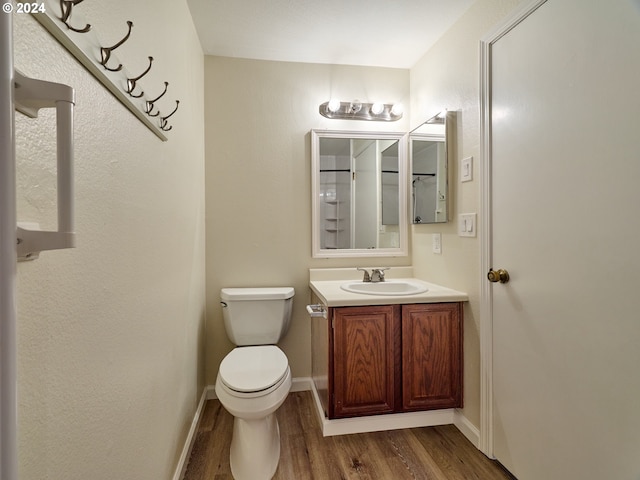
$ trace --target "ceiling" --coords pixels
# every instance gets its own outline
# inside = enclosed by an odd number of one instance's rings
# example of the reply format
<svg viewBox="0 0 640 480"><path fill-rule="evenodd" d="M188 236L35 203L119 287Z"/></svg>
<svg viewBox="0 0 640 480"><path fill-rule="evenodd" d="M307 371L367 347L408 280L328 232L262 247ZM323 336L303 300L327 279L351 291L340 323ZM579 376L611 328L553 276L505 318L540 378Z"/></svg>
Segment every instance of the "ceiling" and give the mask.
<svg viewBox="0 0 640 480"><path fill-rule="evenodd" d="M471 5L475 0L203 0L187 0L204 53L209 55L281 61L406 68L412 68L422 56Z"/></svg>

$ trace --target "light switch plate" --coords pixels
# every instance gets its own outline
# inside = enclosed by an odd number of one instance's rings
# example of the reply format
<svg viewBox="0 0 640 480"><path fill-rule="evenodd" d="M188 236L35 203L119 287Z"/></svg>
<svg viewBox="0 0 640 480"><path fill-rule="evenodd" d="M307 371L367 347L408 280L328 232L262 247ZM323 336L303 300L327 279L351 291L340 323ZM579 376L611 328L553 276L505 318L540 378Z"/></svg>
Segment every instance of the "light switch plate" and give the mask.
<svg viewBox="0 0 640 480"><path fill-rule="evenodd" d="M440 254L442 253L441 244L441 234L439 233L435 233L433 234L432 235L432 252L435 254Z"/></svg>
<svg viewBox="0 0 640 480"><path fill-rule="evenodd" d="M476 219L476 213L467 213L463 214L459 214L458 227L458 235L462 237L476 237L476 228L477 224Z"/></svg>
<svg viewBox="0 0 640 480"><path fill-rule="evenodd" d="M473 180L473 157L468 157L460 160L460 182L467 182Z"/></svg>

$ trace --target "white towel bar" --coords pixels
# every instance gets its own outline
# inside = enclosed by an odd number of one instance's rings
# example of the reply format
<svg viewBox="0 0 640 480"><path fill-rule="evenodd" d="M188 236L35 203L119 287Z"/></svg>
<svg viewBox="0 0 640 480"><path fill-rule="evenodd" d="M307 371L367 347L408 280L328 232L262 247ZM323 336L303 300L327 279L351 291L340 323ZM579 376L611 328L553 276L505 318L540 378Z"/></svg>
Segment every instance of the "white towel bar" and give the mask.
<svg viewBox="0 0 640 480"><path fill-rule="evenodd" d="M74 156L73 131L73 109L75 102L75 93L72 87L62 84L29 78L16 71L15 76L15 109L32 118L36 118L41 108L56 108L57 148L57 195L58 231L43 231L26 228L24 224L17 227L17 248L19 260L31 260L37 258L40 251L75 247L73 170Z"/></svg>

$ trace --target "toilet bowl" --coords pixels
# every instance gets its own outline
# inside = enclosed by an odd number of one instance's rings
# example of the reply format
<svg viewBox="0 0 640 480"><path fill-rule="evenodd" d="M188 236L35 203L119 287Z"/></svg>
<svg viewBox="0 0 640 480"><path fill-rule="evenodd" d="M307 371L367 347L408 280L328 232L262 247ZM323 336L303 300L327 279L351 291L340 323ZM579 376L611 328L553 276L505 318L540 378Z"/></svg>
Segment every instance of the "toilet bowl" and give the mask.
<svg viewBox="0 0 640 480"><path fill-rule="evenodd" d="M291 287L282 288L248 289L223 289L221 294L225 326L230 339L237 345L221 362L215 386L216 395L224 408L235 417L230 452L230 464L234 480L270 480L276 472L280 454L280 434L275 412L285 400L291 388L291 373L287 358L283 351L274 344L286 333L291 315L291 299L294 293Z"/></svg>
<svg viewBox="0 0 640 480"><path fill-rule="evenodd" d="M235 417L232 440L230 448L230 463L233 476L236 480L267 480L272 478L277 468L280 454L279 429L275 414L286 398L291 387L291 374L286 355L276 346L236 347L222 362L215 387L217 397L226 410Z"/></svg>
<svg viewBox="0 0 640 480"><path fill-rule="evenodd" d="M288 395L291 385L291 374L286 355L277 346L267 346L255 346L237 347L224 358L220 366L215 388L217 397L226 410L235 417L232 440L230 448L230 466L235 480L267 480L272 478L277 468L280 452L279 428L274 412L280 407Z"/></svg>

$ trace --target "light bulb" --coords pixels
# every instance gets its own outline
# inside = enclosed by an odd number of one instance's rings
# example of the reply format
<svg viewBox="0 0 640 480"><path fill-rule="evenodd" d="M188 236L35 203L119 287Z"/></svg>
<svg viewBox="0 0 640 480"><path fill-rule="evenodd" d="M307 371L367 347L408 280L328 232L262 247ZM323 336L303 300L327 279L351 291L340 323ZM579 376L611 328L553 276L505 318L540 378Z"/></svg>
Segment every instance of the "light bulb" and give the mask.
<svg viewBox="0 0 640 480"><path fill-rule="evenodd" d="M328 102L327 109L327 110L333 113L337 112L340 109L341 103L338 99L332 99Z"/></svg>
<svg viewBox="0 0 640 480"><path fill-rule="evenodd" d="M375 115L377 115L381 114L384 110L384 106L382 103L376 102L378 103L374 103L371 107L371 113Z"/></svg>
<svg viewBox="0 0 640 480"><path fill-rule="evenodd" d="M397 103L392 106L391 113L393 115L398 116L403 114L403 106L401 103Z"/></svg>

